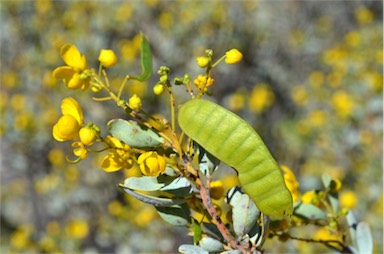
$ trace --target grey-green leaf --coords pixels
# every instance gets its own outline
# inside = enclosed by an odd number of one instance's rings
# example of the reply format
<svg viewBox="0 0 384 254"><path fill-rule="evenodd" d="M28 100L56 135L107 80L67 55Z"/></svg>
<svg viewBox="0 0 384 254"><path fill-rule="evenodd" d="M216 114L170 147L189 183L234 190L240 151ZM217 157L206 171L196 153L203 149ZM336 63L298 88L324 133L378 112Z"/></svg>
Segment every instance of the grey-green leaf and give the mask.
<svg viewBox="0 0 384 254"><path fill-rule="evenodd" d="M198 246L194 245L186 244L182 244L184 245L179 246L178 250L180 253L189 254L209 254L209 252Z"/></svg>
<svg viewBox="0 0 384 254"><path fill-rule="evenodd" d="M248 195L241 192L239 187L234 187L228 191L227 197L227 201L232 207L232 213L233 227L236 235L240 237L249 232L249 231L253 226L256 222L258 218L260 213L252 199Z"/></svg>
<svg viewBox="0 0 384 254"><path fill-rule="evenodd" d="M192 223L191 222L191 216L189 207L185 204L181 204L183 205L177 205L165 207L156 207L157 210L162 219L168 223L174 226L187 226Z"/></svg>
<svg viewBox="0 0 384 254"><path fill-rule="evenodd" d="M176 196L185 196L192 193L193 191L197 192L197 188L190 183L192 182L188 181L185 177L168 177L170 181L166 182L163 187L160 188L160 191L164 191L175 195Z"/></svg>
<svg viewBox="0 0 384 254"><path fill-rule="evenodd" d="M124 182L124 186L128 188L133 190L148 191L155 191L160 190L160 188L164 187L165 183L159 183L157 177L145 176L141 176L143 177L131 177L127 178Z"/></svg>
<svg viewBox="0 0 384 254"><path fill-rule="evenodd" d="M133 190L123 185L120 185L127 193L139 200L146 203L153 205L157 207L163 207L181 204L187 202L183 199L179 198L170 199L172 198L166 198L154 196L147 195Z"/></svg>
<svg viewBox="0 0 384 254"><path fill-rule="evenodd" d="M294 214L311 220L315 220L326 219L327 216L325 212L319 208L311 204L304 203L300 203L296 205L294 209Z"/></svg>
<svg viewBox="0 0 384 254"><path fill-rule="evenodd" d="M357 247L359 251L359 253L369 254L373 252L373 242L371 232L369 226L366 222L359 222L357 226L356 233Z"/></svg>
<svg viewBox="0 0 384 254"><path fill-rule="evenodd" d="M220 160L219 160L212 155L202 147L196 143L195 144L198 150L199 168L199 169L204 175L209 176L213 174L217 169L219 164L220 164Z"/></svg>
<svg viewBox="0 0 384 254"><path fill-rule="evenodd" d="M224 244L219 241L213 238L209 237L204 237L200 240L199 244L202 248L210 252L212 252L216 253L220 251L224 250Z"/></svg>
<svg viewBox="0 0 384 254"><path fill-rule="evenodd" d="M144 126L141 126L134 121L119 119L114 119L109 121L107 125L108 128L113 137L133 147L140 148L145 148L156 147L160 145L164 142L163 138L156 133L152 130Z"/></svg>

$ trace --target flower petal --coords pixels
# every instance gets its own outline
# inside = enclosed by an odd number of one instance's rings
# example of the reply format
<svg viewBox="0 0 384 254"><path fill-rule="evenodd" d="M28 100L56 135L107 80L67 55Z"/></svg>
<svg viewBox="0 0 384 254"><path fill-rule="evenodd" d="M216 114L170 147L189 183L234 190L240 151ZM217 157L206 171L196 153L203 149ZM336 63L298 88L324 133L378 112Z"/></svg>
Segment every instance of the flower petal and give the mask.
<svg viewBox="0 0 384 254"><path fill-rule="evenodd" d="M74 74L70 80L66 83L67 87L71 89L78 89L82 87L84 83L84 79L83 81L80 77L80 74L78 73L74 73Z"/></svg>
<svg viewBox="0 0 384 254"><path fill-rule="evenodd" d="M65 79L66 83L69 81L76 72L70 67L68 66L63 66L56 68L53 72L53 77L57 79Z"/></svg>
<svg viewBox="0 0 384 254"><path fill-rule="evenodd" d="M85 56L81 54L75 45L69 44L67 44L62 46L61 51L61 55L65 63L69 66L75 69L75 71L81 72L87 68L87 62Z"/></svg>
<svg viewBox="0 0 384 254"><path fill-rule="evenodd" d="M81 107L78 102L71 97L69 97L64 99L63 99L61 104L61 108L63 115L69 115L73 116L78 122L80 127L81 126L84 124L84 120L82 111Z"/></svg>
<svg viewBox="0 0 384 254"><path fill-rule="evenodd" d="M60 141L64 141L73 139L77 138L80 127L79 123L77 121L73 116L69 115L63 115L54 126L53 129L53 135L56 140Z"/></svg>

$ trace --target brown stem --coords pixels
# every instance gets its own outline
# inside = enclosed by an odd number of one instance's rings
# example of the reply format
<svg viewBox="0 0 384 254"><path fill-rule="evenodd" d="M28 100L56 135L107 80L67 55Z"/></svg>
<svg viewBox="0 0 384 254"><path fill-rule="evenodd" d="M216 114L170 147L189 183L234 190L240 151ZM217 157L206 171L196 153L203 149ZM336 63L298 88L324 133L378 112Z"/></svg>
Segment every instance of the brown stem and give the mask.
<svg viewBox="0 0 384 254"><path fill-rule="evenodd" d="M237 249L241 251L243 253L250 253L250 251L244 248L241 244L237 242L229 231L224 224L217 212L213 204L210 196L209 187L210 180L208 179L206 184L205 186L202 182L200 185L200 189L199 189L202 200L205 207L210 215L214 221L218 229L224 238L230 245L232 249Z"/></svg>

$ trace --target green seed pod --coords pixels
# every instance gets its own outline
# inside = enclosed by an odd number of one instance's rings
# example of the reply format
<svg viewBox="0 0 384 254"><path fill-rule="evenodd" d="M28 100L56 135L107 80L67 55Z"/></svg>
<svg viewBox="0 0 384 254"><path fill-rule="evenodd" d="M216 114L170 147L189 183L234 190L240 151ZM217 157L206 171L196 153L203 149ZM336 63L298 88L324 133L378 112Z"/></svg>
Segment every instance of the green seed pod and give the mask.
<svg viewBox="0 0 384 254"><path fill-rule="evenodd" d="M292 214L292 197L285 184L282 172L278 165L261 139L254 129L246 122L238 116L222 107L212 102L201 99L194 99L186 103L180 107L178 116L179 125L184 132L210 153L223 162L237 170L239 176L239 180L245 193L249 195L259 209L266 215L280 217L288 216Z"/></svg>

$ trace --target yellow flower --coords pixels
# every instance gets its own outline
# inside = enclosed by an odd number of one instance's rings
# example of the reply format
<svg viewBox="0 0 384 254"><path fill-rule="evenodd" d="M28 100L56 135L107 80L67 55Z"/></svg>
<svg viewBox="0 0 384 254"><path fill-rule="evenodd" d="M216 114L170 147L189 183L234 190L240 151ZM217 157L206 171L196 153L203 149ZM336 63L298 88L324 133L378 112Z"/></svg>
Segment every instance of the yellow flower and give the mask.
<svg viewBox="0 0 384 254"><path fill-rule="evenodd" d="M205 75L198 75L198 77L194 80L194 84L200 89L206 88L211 86L213 85L215 80L212 78Z"/></svg>
<svg viewBox="0 0 384 254"><path fill-rule="evenodd" d="M76 46L69 44L65 44L61 49L61 54L62 58L67 65L65 66L61 66L57 68L53 71L53 76L58 79L63 79L68 88L73 89L77 89L81 88L84 90L88 88L90 79L89 74L87 67L87 61L84 55L80 53Z"/></svg>
<svg viewBox="0 0 384 254"><path fill-rule="evenodd" d="M302 202L305 203L310 204L317 203L318 199L318 198L315 191L313 189L312 191L308 191L303 194L301 198Z"/></svg>
<svg viewBox="0 0 384 254"><path fill-rule="evenodd" d="M368 24L372 22L374 17L374 16L373 12L369 9L365 7L359 7L355 12L355 16L357 20L360 24Z"/></svg>
<svg viewBox="0 0 384 254"><path fill-rule="evenodd" d="M291 193L293 199L293 203L294 202L298 201L300 197L299 184L294 174L291 170L291 169L286 166L282 165L281 168L284 173L284 179L287 187Z"/></svg>
<svg viewBox="0 0 384 254"><path fill-rule="evenodd" d="M330 228L323 227L316 231L315 235L313 237L314 240L329 241L342 241L342 237L334 230L328 229ZM331 245L338 246L338 244L334 243L328 243Z"/></svg>
<svg viewBox="0 0 384 254"><path fill-rule="evenodd" d="M141 108L142 104L141 98L135 94L129 99L129 107L134 110L139 110Z"/></svg>
<svg viewBox="0 0 384 254"><path fill-rule="evenodd" d="M81 142L85 145L89 146L93 144L96 139L97 135L97 133L96 129L92 126L88 126L82 127L79 132L79 137Z"/></svg>
<svg viewBox="0 0 384 254"><path fill-rule="evenodd" d="M252 91L249 101L249 106L250 110L254 112L259 113L263 111L274 103L275 96L273 92L267 84L262 83L257 85L256 85Z"/></svg>
<svg viewBox="0 0 384 254"><path fill-rule="evenodd" d="M347 208L351 209L357 206L358 200L356 194L352 191L343 191L342 193L341 191L339 198L340 202L340 206L343 208Z"/></svg>
<svg viewBox="0 0 384 254"><path fill-rule="evenodd" d="M111 147L113 147L109 149L109 154L105 156L102 162L102 169L107 172L113 172L117 171L121 169L128 169L132 167L133 163L130 152L129 151L129 146L125 144L123 145L120 141L115 138L111 136L107 136L105 140L107 144Z"/></svg>
<svg viewBox="0 0 384 254"><path fill-rule="evenodd" d="M228 64L235 64L241 61L243 56L241 52L239 50L235 49L230 49L232 50L227 51L225 56L225 62Z"/></svg>
<svg viewBox="0 0 384 254"><path fill-rule="evenodd" d="M89 227L86 221L79 219L74 219L70 221L69 221L65 229L67 234L72 238L77 239L82 239L86 237L88 235L89 231Z"/></svg>
<svg viewBox="0 0 384 254"><path fill-rule="evenodd" d="M212 198L217 200L223 197L224 191L224 189L222 181L212 181L210 184L210 195Z"/></svg>
<svg viewBox="0 0 384 254"><path fill-rule="evenodd" d="M149 176L157 176L165 172L166 164L165 159L161 156L156 153L158 152L154 152L150 151L152 152L147 152L140 155L137 162L138 162L141 171L144 175Z"/></svg>
<svg viewBox="0 0 384 254"><path fill-rule="evenodd" d="M74 142L72 145L72 146L74 149L73 153L78 157L81 159L85 159L87 157L88 151L85 147L83 143L81 142Z"/></svg>
<svg viewBox="0 0 384 254"><path fill-rule="evenodd" d="M333 95L331 99L332 103L332 105L338 116L342 118L346 118L350 116L351 115L354 108L354 104L353 99L349 94L343 91L338 91L333 94Z"/></svg>
<svg viewBox="0 0 384 254"><path fill-rule="evenodd" d="M116 63L117 61L117 57L114 52L113 50L106 49L102 49L100 52L98 59L102 65L103 66L107 68L113 67Z"/></svg>
<svg viewBox="0 0 384 254"><path fill-rule="evenodd" d="M70 97L63 99L61 106L62 113L63 115L53 127L53 136L56 140L61 142L64 141L75 139L78 137L79 130L84 123L83 115L82 110L80 106L77 101Z"/></svg>
<svg viewBox="0 0 384 254"><path fill-rule="evenodd" d="M210 62L210 58L206 56L201 56L196 58L197 63L200 68L204 68L208 67L208 66Z"/></svg>

